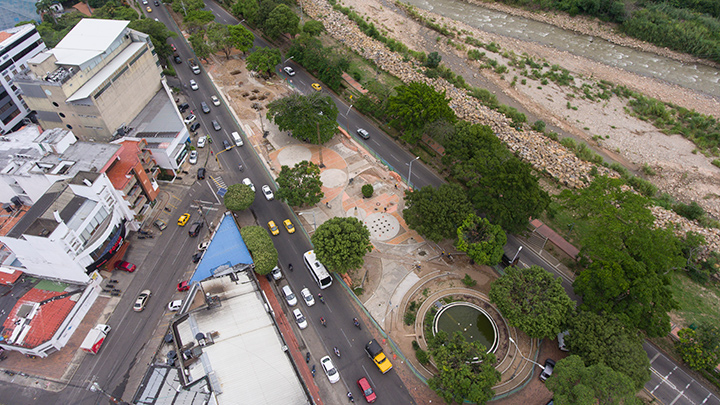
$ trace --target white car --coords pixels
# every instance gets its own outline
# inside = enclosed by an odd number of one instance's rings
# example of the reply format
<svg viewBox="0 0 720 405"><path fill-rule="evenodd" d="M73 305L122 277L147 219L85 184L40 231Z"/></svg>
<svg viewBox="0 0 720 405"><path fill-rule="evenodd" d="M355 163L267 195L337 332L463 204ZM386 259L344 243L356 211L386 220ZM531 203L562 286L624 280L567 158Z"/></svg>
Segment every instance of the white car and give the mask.
<svg viewBox="0 0 720 405"><path fill-rule="evenodd" d="M194 150L190 152L189 161L190 164L196 164L198 159L198 154L196 150Z"/></svg>
<svg viewBox="0 0 720 405"><path fill-rule="evenodd" d="M181 300L173 300L175 301L171 301L168 305L168 310L171 311L178 311L182 306L183 301Z"/></svg>
<svg viewBox="0 0 720 405"><path fill-rule="evenodd" d="M149 290L143 290L138 296L134 304L133 309L134 311L138 312L142 311L145 307L151 295L151 291Z"/></svg>
<svg viewBox="0 0 720 405"><path fill-rule="evenodd" d="M320 361L323 369L330 383L337 383L340 379L339 373L334 366L330 357L325 355Z"/></svg>
<svg viewBox="0 0 720 405"><path fill-rule="evenodd" d="M197 90L199 89L198 85L194 79L191 79L190 82L190 86L192 90Z"/></svg>
<svg viewBox="0 0 720 405"><path fill-rule="evenodd" d="M294 76L295 74L294 70L291 67L287 66L282 69L289 75L287 76Z"/></svg>
<svg viewBox="0 0 720 405"><path fill-rule="evenodd" d="M305 318L299 309L294 309L293 312L294 317L297 324L300 329L304 329L308 326L307 322Z"/></svg>
<svg viewBox="0 0 720 405"><path fill-rule="evenodd" d="M303 288L301 291L301 295L305 302L308 307L312 306L316 303L313 296L310 292L308 288Z"/></svg>
<svg viewBox="0 0 720 405"><path fill-rule="evenodd" d="M289 306L294 306L297 304L297 300L294 294L291 289L288 285L286 285L282 287L283 296L284 295L286 299Z"/></svg>
<svg viewBox="0 0 720 405"><path fill-rule="evenodd" d="M209 241L202 241L198 246L198 250L202 251L206 249L209 245Z"/></svg>
<svg viewBox="0 0 720 405"><path fill-rule="evenodd" d="M185 124L189 124L196 120L196 116L193 114L189 114L184 120Z"/></svg>
<svg viewBox="0 0 720 405"><path fill-rule="evenodd" d="M275 266L275 267L271 272L273 279L276 281L280 280L282 277L282 273L279 267L277 266Z"/></svg>
<svg viewBox="0 0 720 405"><path fill-rule="evenodd" d="M253 192L255 192L255 187L251 180L248 178L244 178L242 181L242 183L250 187Z"/></svg>
<svg viewBox="0 0 720 405"><path fill-rule="evenodd" d="M212 103L216 106L219 106L220 104L220 100L214 95L212 95L211 98Z"/></svg>
<svg viewBox="0 0 720 405"><path fill-rule="evenodd" d="M198 138L197 142L197 146L198 148L202 148L205 147L207 141L207 137L206 136L202 136Z"/></svg>
<svg viewBox="0 0 720 405"><path fill-rule="evenodd" d="M268 185L263 185L261 189L266 199L269 201L274 199L274 195L271 189Z"/></svg>

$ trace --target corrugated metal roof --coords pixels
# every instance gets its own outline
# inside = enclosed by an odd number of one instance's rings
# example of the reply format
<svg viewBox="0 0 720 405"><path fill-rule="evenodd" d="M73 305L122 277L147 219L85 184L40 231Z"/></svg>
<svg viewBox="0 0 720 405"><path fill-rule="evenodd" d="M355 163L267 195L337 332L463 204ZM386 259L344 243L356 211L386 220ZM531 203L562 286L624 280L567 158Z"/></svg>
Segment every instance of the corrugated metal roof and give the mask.
<svg viewBox="0 0 720 405"><path fill-rule="evenodd" d="M129 23L129 21L96 19L82 19L56 46L53 51L60 65L80 65L100 54L106 51L109 47L122 33Z"/></svg>
<svg viewBox="0 0 720 405"><path fill-rule="evenodd" d="M199 264L190 281L198 281L206 279L213 276L215 270L222 266L234 267L239 264L249 264L253 263L250 253L242 238L232 215L227 214L223 218Z"/></svg>

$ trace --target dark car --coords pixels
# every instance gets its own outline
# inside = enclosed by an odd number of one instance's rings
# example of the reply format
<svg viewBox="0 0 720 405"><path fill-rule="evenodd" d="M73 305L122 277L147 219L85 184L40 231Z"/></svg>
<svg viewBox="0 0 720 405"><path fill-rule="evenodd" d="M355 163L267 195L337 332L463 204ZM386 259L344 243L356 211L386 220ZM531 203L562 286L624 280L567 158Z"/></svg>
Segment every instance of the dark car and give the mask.
<svg viewBox="0 0 720 405"><path fill-rule="evenodd" d="M194 263L198 263L200 260L202 256L202 252L196 252L192 257L193 264Z"/></svg>
<svg viewBox="0 0 720 405"><path fill-rule="evenodd" d="M155 6L160 6L160 4L158 0L155 0L154 3Z"/></svg>
<svg viewBox="0 0 720 405"><path fill-rule="evenodd" d="M212 120L212 125L214 129L214 130L219 131L221 130L221 127L218 121L214 120Z"/></svg>
<svg viewBox="0 0 720 405"><path fill-rule="evenodd" d="M201 103L201 108L204 114L205 112L206 114L210 112L210 108L204 101L202 102Z"/></svg>
<svg viewBox="0 0 720 405"><path fill-rule="evenodd" d="M200 122L195 122L190 125L190 129L192 132L196 132L199 128L200 126Z"/></svg>
<svg viewBox="0 0 720 405"><path fill-rule="evenodd" d="M548 359L545 360L544 367L543 371L539 374L539 379L544 382L552 375L554 368L555 364L554 360L548 358Z"/></svg>
<svg viewBox="0 0 720 405"><path fill-rule="evenodd" d="M181 113L184 113L188 108L189 110L189 104L187 103L183 103L179 105L178 104L178 108Z"/></svg>
<svg viewBox="0 0 720 405"><path fill-rule="evenodd" d="M197 179L200 180L204 179L205 178L206 170L204 167L202 167L198 169L197 174Z"/></svg>
<svg viewBox="0 0 720 405"><path fill-rule="evenodd" d="M190 227L188 231L188 233L190 237L194 237L198 236L199 233L203 226L203 222L197 221L199 222L194 222Z"/></svg>
<svg viewBox="0 0 720 405"><path fill-rule="evenodd" d="M223 142L224 149L227 150L231 149L231 145L229 141L225 140Z"/></svg>
<svg viewBox="0 0 720 405"><path fill-rule="evenodd" d="M174 55L173 57L176 64L181 64L182 62L182 60L180 56L178 55Z"/></svg>
<svg viewBox="0 0 720 405"><path fill-rule="evenodd" d="M133 264L123 260L119 260L114 263L114 268L117 270L123 270L129 272L134 272L136 269L136 265Z"/></svg>

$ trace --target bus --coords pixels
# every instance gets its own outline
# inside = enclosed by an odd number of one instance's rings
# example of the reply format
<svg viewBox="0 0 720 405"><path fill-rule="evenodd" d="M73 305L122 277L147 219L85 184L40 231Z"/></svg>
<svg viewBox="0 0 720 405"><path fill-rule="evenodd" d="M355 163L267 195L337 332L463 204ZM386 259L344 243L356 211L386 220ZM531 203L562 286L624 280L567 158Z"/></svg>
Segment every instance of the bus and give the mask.
<svg viewBox="0 0 720 405"><path fill-rule="evenodd" d="M316 282L321 289L328 288L332 283L332 278L331 276L323 264L318 261L315 254L313 250L304 253L303 258L306 266Z"/></svg>

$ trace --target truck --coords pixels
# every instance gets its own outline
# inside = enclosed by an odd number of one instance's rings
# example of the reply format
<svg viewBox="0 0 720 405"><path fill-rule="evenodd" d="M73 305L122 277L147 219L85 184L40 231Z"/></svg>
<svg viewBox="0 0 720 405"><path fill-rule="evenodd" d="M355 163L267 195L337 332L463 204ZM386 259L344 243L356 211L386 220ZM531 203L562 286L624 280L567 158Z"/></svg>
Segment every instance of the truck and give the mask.
<svg viewBox="0 0 720 405"><path fill-rule="evenodd" d="M188 63L192 70L195 75L202 73L199 66L194 58L192 58L188 60Z"/></svg>
<svg viewBox="0 0 720 405"><path fill-rule="evenodd" d="M378 342L374 338L370 342L365 345L365 350L368 355L373 361L380 371L384 374L388 372L393 367L391 363L384 353L382 348Z"/></svg>
<svg viewBox="0 0 720 405"><path fill-rule="evenodd" d="M94 354L97 354L104 341L111 329L110 325L102 324L97 324L94 328L90 330L88 334L82 343L80 347L83 351Z"/></svg>

